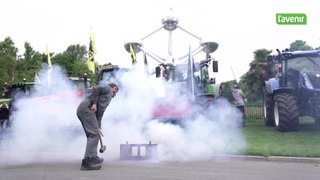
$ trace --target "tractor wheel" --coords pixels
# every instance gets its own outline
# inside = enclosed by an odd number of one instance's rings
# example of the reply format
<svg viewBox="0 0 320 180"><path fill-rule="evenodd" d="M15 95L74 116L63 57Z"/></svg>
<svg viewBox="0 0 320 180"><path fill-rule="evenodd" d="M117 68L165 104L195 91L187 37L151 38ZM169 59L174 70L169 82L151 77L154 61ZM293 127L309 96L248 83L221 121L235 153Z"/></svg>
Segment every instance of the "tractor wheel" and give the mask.
<svg viewBox="0 0 320 180"><path fill-rule="evenodd" d="M272 95L271 94L267 94L267 92L264 92L263 103L264 122L265 126L273 126L275 125L273 109Z"/></svg>
<svg viewBox="0 0 320 180"><path fill-rule="evenodd" d="M299 111L296 98L293 95L284 93L281 93L274 96L274 117L276 129L282 132L296 130L299 124Z"/></svg>
<svg viewBox="0 0 320 180"><path fill-rule="evenodd" d="M215 100L214 96L199 96L195 98L195 100L194 104L195 104L201 107L202 110L205 111L211 106L214 104Z"/></svg>
<svg viewBox="0 0 320 180"><path fill-rule="evenodd" d="M194 102L193 105L193 111L192 113L194 117L198 116L199 115L208 116L210 114L210 110L209 110L212 105L214 105L215 100L214 96L199 96L197 97L196 97Z"/></svg>

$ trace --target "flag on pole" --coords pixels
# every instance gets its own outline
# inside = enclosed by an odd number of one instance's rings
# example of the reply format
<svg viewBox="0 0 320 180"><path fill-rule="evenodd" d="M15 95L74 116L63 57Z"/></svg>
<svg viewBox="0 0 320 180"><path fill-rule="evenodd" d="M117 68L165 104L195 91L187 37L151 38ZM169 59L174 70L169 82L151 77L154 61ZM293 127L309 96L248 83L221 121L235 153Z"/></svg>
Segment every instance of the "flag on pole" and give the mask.
<svg viewBox="0 0 320 180"><path fill-rule="evenodd" d="M48 46L46 46L47 59L48 63L48 72L47 70L48 76L48 87L51 88L51 77L52 67L50 54L48 48Z"/></svg>
<svg viewBox="0 0 320 180"><path fill-rule="evenodd" d="M96 54L96 47L95 40L93 34L93 33L91 30L90 37L89 49L88 56L88 69L94 73L95 73L95 62L94 57Z"/></svg>
<svg viewBox="0 0 320 180"><path fill-rule="evenodd" d="M130 52L132 60L132 63L133 65L137 63L136 58L136 56L131 43L130 44Z"/></svg>
<svg viewBox="0 0 320 180"><path fill-rule="evenodd" d="M46 46L47 62L48 64L48 69L51 69L52 67L51 59L50 54L48 50L48 46Z"/></svg>

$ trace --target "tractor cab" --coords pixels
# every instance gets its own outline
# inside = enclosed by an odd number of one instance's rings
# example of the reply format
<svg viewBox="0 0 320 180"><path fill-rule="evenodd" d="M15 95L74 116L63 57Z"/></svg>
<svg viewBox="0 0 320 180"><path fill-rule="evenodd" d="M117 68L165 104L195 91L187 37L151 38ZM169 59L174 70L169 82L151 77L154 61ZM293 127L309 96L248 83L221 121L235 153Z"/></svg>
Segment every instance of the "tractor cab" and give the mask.
<svg viewBox="0 0 320 180"><path fill-rule="evenodd" d="M82 77L68 77L68 79L73 83L71 84L75 87L76 91L76 95L79 97L83 97L84 93L86 89L91 87L91 80L88 78L87 77L85 73L84 77L80 78Z"/></svg>
<svg viewBox="0 0 320 180"><path fill-rule="evenodd" d="M32 96L34 94L35 90L35 85L38 83L32 82L22 82L20 83L16 83L9 86L2 94L0 99L0 103L2 103L4 101L9 105L11 113L12 113L15 108L14 103L17 99L28 97Z"/></svg>
<svg viewBox="0 0 320 180"><path fill-rule="evenodd" d="M17 96L20 97L24 96L28 96L35 92L35 82L23 82L19 83L13 84L4 92L3 93L1 99L10 99Z"/></svg>
<svg viewBox="0 0 320 180"><path fill-rule="evenodd" d="M212 72L218 72L218 65L217 61L213 61L210 59L207 60L204 60L200 62L193 63L191 67L188 63L182 64L173 65L169 63L170 64L161 64L155 68L156 76L158 78L162 77L164 79L172 83L175 83L178 89L181 92L177 94L183 95L190 94L193 90L195 96L203 94L216 94L215 80L214 78L210 78L209 73L209 66L212 61Z"/></svg>
<svg viewBox="0 0 320 180"><path fill-rule="evenodd" d="M119 77L124 73L129 71L131 69L127 68L120 68L118 65L106 64L102 66L101 71L100 69L97 75L97 85L101 84L105 84L113 82L117 83L120 86L122 86L120 81L118 80L120 79Z"/></svg>

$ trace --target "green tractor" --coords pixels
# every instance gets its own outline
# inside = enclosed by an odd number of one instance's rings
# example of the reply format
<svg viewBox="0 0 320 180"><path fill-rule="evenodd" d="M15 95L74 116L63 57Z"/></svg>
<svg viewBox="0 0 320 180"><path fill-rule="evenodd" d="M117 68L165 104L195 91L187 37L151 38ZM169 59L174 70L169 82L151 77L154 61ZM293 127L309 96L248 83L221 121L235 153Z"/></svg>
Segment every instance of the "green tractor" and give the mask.
<svg viewBox="0 0 320 180"><path fill-rule="evenodd" d="M2 94L0 101L1 102L5 101L8 103L10 103L11 99L17 97L21 97L30 95L31 93L35 91L34 86L37 83L33 82L20 82L22 83L17 83L13 84L6 89Z"/></svg>
<svg viewBox="0 0 320 180"><path fill-rule="evenodd" d="M215 83L215 78L210 78L209 74L216 72L218 72L218 62L209 56L210 54L216 51L218 47L218 43L214 42L203 42L195 35L178 26L178 20L175 18L169 17L162 20L163 26L142 39L143 41L155 33L163 28L169 32L169 37L168 56L165 58L160 56L155 53L150 51L144 47L144 43L134 42L129 42L124 45L125 50L131 54L132 61L132 65L135 66L137 62L137 58L136 54L142 51L144 55L144 60L145 70L148 69L147 56L157 62L154 72L145 73L148 75L163 79L167 83L164 83L164 95L156 99L153 105L153 110L150 119L155 119L164 122L169 122L174 124L179 123L183 120L192 117L196 105L203 113L210 114L205 110L212 105L217 97L220 95L220 85ZM193 49L189 45L189 50L179 58L173 55L172 50L172 31L178 28L199 40L199 47ZM98 72L97 83L100 84L105 84L106 81L117 82L119 76L123 73L130 71L129 69L121 68L111 64L105 66ZM193 62L194 56L202 51L205 52L206 58L199 62ZM126 89L124 84L122 89ZM141 80L132 80L136 82ZM208 68L212 65L212 69Z"/></svg>
<svg viewBox="0 0 320 180"><path fill-rule="evenodd" d="M215 83L215 78L209 78L209 67L212 62L212 72L218 72L218 62L211 58L206 60L195 63L190 58L189 63L173 65L171 64L161 64L157 66L155 71L156 73L156 77L158 78L162 76L165 80L177 87L179 97L180 96L188 96L192 99L200 102L200 99L213 99L220 96L220 89L221 91L220 85Z"/></svg>
<svg viewBox="0 0 320 180"><path fill-rule="evenodd" d="M19 98L27 97L31 95L35 90L35 88L34 88L36 83L34 82L23 82L19 83L16 83L11 85L4 91L3 91L0 99L0 103L3 103L1 102L5 101L9 107L10 115L16 109L15 104L14 106L16 100Z"/></svg>

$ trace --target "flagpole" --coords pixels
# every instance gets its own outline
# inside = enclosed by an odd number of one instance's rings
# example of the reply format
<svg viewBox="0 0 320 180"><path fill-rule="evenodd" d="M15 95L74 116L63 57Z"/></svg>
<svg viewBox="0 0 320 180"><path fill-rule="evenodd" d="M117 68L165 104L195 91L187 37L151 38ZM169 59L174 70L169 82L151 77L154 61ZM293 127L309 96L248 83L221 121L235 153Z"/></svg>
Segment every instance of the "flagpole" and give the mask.
<svg viewBox="0 0 320 180"><path fill-rule="evenodd" d="M149 74L149 70L148 65L146 52L144 52L144 69L146 74Z"/></svg>
<svg viewBox="0 0 320 180"><path fill-rule="evenodd" d="M234 78L237 84L237 80L232 67L231 65L230 68L232 72Z"/></svg>
<svg viewBox="0 0 320 180"><path fill-rule="evenodd" d="M47 66L48 70L47 68L48 82L48 87L51 88L51 77L52 67L50 54L48 50L48 46L46 44L46 50L47 56L48 68Z"/></svg>
<svg viewBox="0 0 320 180"><path fill-rule="evenodd" d="M137 63L136 56L136 55L133 48L131 42L130 44L130 52L132 60L132 64L133 66Z"/></svg>

